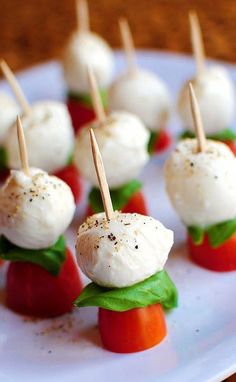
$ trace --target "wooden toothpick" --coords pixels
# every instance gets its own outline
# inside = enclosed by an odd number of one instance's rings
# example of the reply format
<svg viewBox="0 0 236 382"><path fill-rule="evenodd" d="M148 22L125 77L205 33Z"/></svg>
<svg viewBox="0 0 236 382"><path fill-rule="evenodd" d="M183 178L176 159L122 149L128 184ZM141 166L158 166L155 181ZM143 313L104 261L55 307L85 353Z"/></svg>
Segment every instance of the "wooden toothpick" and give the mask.
<svg viewBox="0 0 236 382"><path fill-rule="evenodd" d="M16 78L8 65L4 60L1 60L0 62L0 66L2 71L12 90L14 94L22 109L24 114L29 114L31 109L30 106L23 93Z"/></svg>
<svg viewBox="0 0 236 382"><path fill-rule="evenodd" d="M205 56L204 47L201 30L199 20L197 15L196 12L190 12L189 15L190 26L191 32L191 40L193 53L196 63L197 76L202 75L200 74L204 71L205 65Z"/></svg>
<svg viewBox="0 0 236 382"><path fill-rule="evenodd" d="M88 32L89 30L89 14L88 5L86 0L76 0L76 4L77 22L79 32Z"/></svg>
<svg viewBox="0 0 236 382"><path fill-rule="evenodd" d="M19 116L17 116L17 122L16 120L17 130L17 134L19 147L20 157L21 158L22 170L24 171L25 175L30 176L30 173L28 161L28 157L25 140L24 132L22 126L21 121Z"/></svg>
<svg viewBox="0 0 236 382"><path fill-rule="evenodd" d="M90 137L92 150L93 158L97 176L98 181L103 203L104 208L107 220L111 220L113 216L113 208L111 198L107 181L104 167L103 162L99 148L93 131L94 130L90 129Z"/></svg>
<svg viewBox="0 0 236 382"><path fill-rule="evenodd" d="M201 117L199 108L198 104L193 87L191 83L189 83L189 92L191 109L194 127L198 142L198 152L203 152L205 151L207 147L207 143Z"/></svg>
<svg viewBox="0 0 236 382"><path fill-rule="evenodd" d="M92 98L93 107L97 118L100 124L101 122L101 124L105 121L106 117L106 116L102 102L99 92L97 83L94 73L91 68L88 67L87 71L90 90L90 94Z"/></svg>
<svg viewBox="0 0 236 382"><path fill-rule="evenodd" d="M135 51L133 39L130 28L128 22L124 17L119 20L119 24L122 41L123 47L124 48L127 60L128 72L133 73L137 68L136 56Z"/></svg>

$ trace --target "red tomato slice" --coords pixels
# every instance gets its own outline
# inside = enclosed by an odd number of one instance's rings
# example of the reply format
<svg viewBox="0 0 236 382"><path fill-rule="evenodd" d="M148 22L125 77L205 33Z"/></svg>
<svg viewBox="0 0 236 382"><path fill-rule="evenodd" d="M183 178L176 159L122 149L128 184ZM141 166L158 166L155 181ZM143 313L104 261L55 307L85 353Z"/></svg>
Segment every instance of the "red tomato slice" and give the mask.
<svg viewBox="0 0 236 382"><path fill-rule="evenodd" d="M217 248L212 248L209 243L207 235L205 235L202 245L195 245L192 240L193 239L188 235L188 245L189 253L193 261L199 265L210 270L222 272L227 271L231 271L236 270L236 233L228 240Z"/></svg>
<svg viewBox="0 0 236 382"><path fill-rule="evenodd" d="M134 193L130 199L127 205L122 208L122 212L125 213L138 213L144 215L148 215L147 209L146 207L146 203L143 195L142 192L138 191L139 192ZM87 217L92 215L95 213L94 212L91 206L88 206L87 208L86 215Z"/></svg>
<svg viewBox="0 0 236 382"><path fill-rule="evenodd" d="M123 312L117 312L99 308L99 329L103 345L108 350L118 353L129 353L141 351L151 348L161 342L165 337L167 333L165 318L162 306L159 303L145 308L138 308Z"/></svg>
<svg viewBox="0 0 236 382"><path fill-rule="evenodd" d="M75 133L77 133L82 126L90 122L95 119L95 114L92 108L76 100L69 99L67 102L67 106L71 117Z"/></svg>
<svg viewBox="0 0 236 382"><path fill-rule="evenodd" d="M5 170L0 171L0 183L6 182L5 181L10 174L10 171L7 169L3 169Z"/></svg>
<svg viewBox="0 0 236 382"><path fill-rule="evenodd" d="M54 175L58 177L66 183L68 184L68 185L71 189L74 196L75 202L78 203L82 196L83 187L82 184L82 180L78 171L76 167L72 164L71 164L56 172Z"/></svg>
<svg viewBox="0 0 236 382"><path fill-rule="evenodd" d="M230 148L234 155L236 155L236 142L230 141L223 141L223 143L224 143Z"/></svg>
<svg viewBox="0 0 236 382"><path fill-rule="evenodd" d="M156 140L154 143L153 149L153 153L158 153L162 152L168 148L172 142L171 136L170 135L166 129L162 129L157 136Z"/></svg>
<svg viewBox="0 0 236 382"><path fill-rule="evenodd" d="M56 277L53 276L40 266L26 262L11 262L7 274L6 298L8 307L15 312L25 315L46 318L58 316L71 311L73 307L72 304L74 300L78 297L82 289L82 285L76 264L72 255L69 249L67 249L66 258L65 262L61 269L60 274Z"/></svg>

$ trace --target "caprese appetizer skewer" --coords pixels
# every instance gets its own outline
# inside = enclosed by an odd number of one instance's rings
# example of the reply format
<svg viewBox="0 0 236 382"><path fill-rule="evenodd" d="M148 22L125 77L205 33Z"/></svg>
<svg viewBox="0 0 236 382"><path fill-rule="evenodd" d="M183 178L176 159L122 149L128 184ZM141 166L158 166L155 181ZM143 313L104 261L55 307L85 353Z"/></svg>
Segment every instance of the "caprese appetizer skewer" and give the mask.
<svg viewBox="0 0 236 382"><path fill-rule="evenodd" d="M120 23L120 28L123 44L127 59L127 70L113 82L108 91L108 107L110 111L116 111L125 110L138 116L150 131L149 150L150 153L157 153L167 149L171 141L170 136L166 129L170 110L170 99L168 91L163 81L153 73L138 67L134 47L133 40L127 20L121 18Z"/></svg>
<svg viewBox="0 0 236 382"><path fill-rule="evenodd" d="M188 246L190 257L198 264L203 267L216 271L227 271L236 270L236 164L234 155L227 145L221 142L206 139L203 128L200 112L195 94L192 86L190 83L190 104L192 112L194 125L197 138L190 138L181 140L166 162L165 171L166 189L173 206L181 218L187 229L188 233Z"/></svg>
<svg viewBox="0 0 236 382"><path fill-rule="evenodd" d="M170 309L177 306L177 291L167 272L163 269L173 242L173 232L166 228L158 221L150 217L137 214L122 213L117 211L113 211L113 208L101 155L93 131L90 130L91 143L95 167L101 192L105 212L93 215L89 218L79 227L76 244L77 260L81 269L92 281L82 292L75 302L75 306L79 307L90 306L99 306L99 330L103 346L108 350L119 353L129 353L141 351L155 346L165 338L167 332L163 308Z"/></svg>
<svg viewBox="0 0 236 382"><path fill-rule="evenodd" d="M3 73L23 110L23 114L21 119L27 142L27 146L30 163L34 166L42 169L61 178L70 186L74 195L76 202L80 199L82 191L82 183L78 171L72 163L72 156L74 148L74 135L70 117L65 105L63 103L49 100L35 102L30 106L20 87L15 76L5 61L1 61L0 65ZM8 168L19 168L20 164L17 147L18 145L16 133L16 127L14 123L9 129L5 137L4 147L6 152Z"/></svg>
<svg viewBox="0 0 236 382"><path fill-rule="evenodd" d="M207 67L205 61L205 56L203 42L199 22L196 14L192 12L190 16L191 37L193 50L196 63L196 76L190 80L193 86L197 98L204 127L207 138L215 140L222 141L227 144L234 153L236 153L236 133L230 127L233 118L236 101L234 85L227 72L222 66L214 65ZM183 87L180 92L178 100L178 109L180 117L184 126L185 130L181 135L181 138L194 137L194 132L191 121L191 113L188 98L188 81Z"/></svg>
<svg viewBox="0 0 236 382"><path fill-rule="evenodd" d="M63 314L72 310L72 303L82 289L79 273L72 255L66 244L63 234L72 220L75 210L75 205L72 193L68 185L55 176L51 176L41 169L29 167L23 129L19 118L17 119L17 127L19 147L22 169L12 170L8 179L0 190L0 258L10 262L7 273L6 296L7 307L20 314L41 317L51 317Z"/></svg>
<svg viewBox="0 0 236 382"><path fill-rule="evenodd" d="M147 214L146 204L143 196L141 192L141 183L135 179L148 161L149 156L147 150L147 144L149 136L148 131L138 117L126 112L116 112L106 115L102 104L94 74L90 68L88 74L92 100L97 119L91 123L83 127L77 134L74 156L74 161L79 171L93 186L89 194L89 206L88 215L102 211L103 207L93 163L93 159L90 150L89 129L93 128L100 146L103 157L109 185L111 189L111 195L113 204L115 208L124 212L137 212L143 214Z"/></svg>
<svg viewBox="0 0 236 382"><path fill-rule="evenodd" d="M64 70L64 76L68 87L67 104L72 120L75 133L85 124L92 121L95 117L87 81L87 66L90 66L94 72L98 81L100 95L105 108L107 104L107 87L110 83L114 64L112 51L108 44L101 37L96 34L91 32L89 28L89 16L87 0L76 0L78 27L71 37L64 51L62 62Z"/></svg>

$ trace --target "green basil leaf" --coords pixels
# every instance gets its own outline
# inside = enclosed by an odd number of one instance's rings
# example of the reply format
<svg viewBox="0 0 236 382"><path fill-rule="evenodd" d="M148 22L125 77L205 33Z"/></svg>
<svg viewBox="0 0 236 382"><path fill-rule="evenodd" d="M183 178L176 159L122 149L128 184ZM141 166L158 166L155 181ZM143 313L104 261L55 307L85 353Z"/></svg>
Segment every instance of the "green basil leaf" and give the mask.
<svg viewBox="0 0 236 382"><path fill-rule="evenodd" d="M168 275L166 271L163 270L150 277L147 279L132 286L123 288L108 288L102 287L94 283L87 285L73 304L78 307L95 306L114 311L126 311L134 308L143 307L159 303L166 309L170 309L176 307L178 302L178 296L176 287Z"/></svg>
<svg viewBox="0 0 236 382"><path fill-rule="evenodd" d="M227 128L215 134L209 135L206 137L213 140L226 141L235 141L236 139L236 132L229 128ZM179 135L179 139L195 138L195 134L192 132L188 130L185 130L184 132Z"/></svg>
<svg viewBox="0 0 236 382"><path fill-rule="evenodd" d="M186 228L188 228L188 232L191 237L194 244L198 245L202 244L204 237L204 229L198 226L190 226Z"/></svg>
<svg viewBox="0 0 236 382"><path fill-rule="evenodd" d="M180 141L181 140L183 139L194 138L195 136L195 134L189 130L187 130L183 131L179 136Z"/></svg>
<svg viewBox="0 0 236 382"><path fill-rule="evenodd" d="M13 244L9 241L3 236L0 236L0 258L4 260L12 261L29 262L40 266L45 269L54 276L57 276L60 272L62 266L66 258L66 245L64 237L60 236L56 243L52 247L44 249L37 250L33 250L21 248Z"/></svg>
<svg viewBox="0 0 236 382"><path fill-rule="evenodd" d="M5 148L1 147L0 148L0 171L5 170L7 167L7 152Z"/></svg>
<svg viewBox="0 0 236 382"><path fill-rule="evenodd" d="M93 108L93 106L92 99L89 93L76 93L70 92L69 91L68 96L69 99L77 101L89 107L89 108ZM99 91L103 106L106 107L107 107L108 100L107 95L107 91L106 89L102 89Z"/></svg>
<svg viewBox="0 0 236 382"><path fill-rule="evenodd" d="M135 193L141 189L142 183L136 180L134 180L119 188L111 190L110 193L114 210L121 210L128 202L134 193ZM95 213L98 213L104 211L104 209L101 196L99 189L95 188L92 188L90 192L88 197L90 206Z"/></svg>
<svg viewBox="0 0 236 382"><path fill-rule="evenodd" d="M153 153L154 149L154 145L159 135L159 132L156 132L150 131L150 136L148 144L148 148L147 149L149 154L151 155Z"/></svg>
<svg viewBox="0 0 236 382"><path fill-rule="evenodd" d="M231 129L227 128L229 129L225 129L215 134L209 136L207 137L214 140L225 141L235 141L236 139L236 132L235 132Z"/></svg>
<svg viewBox="0 0 236 382"><path fill-rule="evenodd" d="M208 235L209 241L212 247L215 248L221 245L231 237L236 231L236 219L234 219L214 225L207 227L206 231Z"/></svg>

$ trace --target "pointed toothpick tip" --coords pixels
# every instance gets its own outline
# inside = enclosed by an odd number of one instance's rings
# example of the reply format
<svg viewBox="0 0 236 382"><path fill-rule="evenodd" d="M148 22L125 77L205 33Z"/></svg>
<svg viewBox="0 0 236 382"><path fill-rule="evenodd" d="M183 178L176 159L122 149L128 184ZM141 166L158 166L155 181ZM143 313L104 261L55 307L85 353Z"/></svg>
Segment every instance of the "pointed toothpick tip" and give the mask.
<svg viewBox="0 0 236 382"><path fill-rule="evenodd" d="M207 142L203 126L199 108L196 96L191 81L189 84L189 92L191 111L193 120L194 128L197 137L198 145L198 152L203 152L206 150L207 146Z"/></svg>
<svg viewBox="0 0 236 382"><path fill-rule="evenodd" d="M128 70L132 74L137 68L136 54L135 51L133 38L129 24L126 18L122 17L119 20L119 25L122 42L123 47L126 55Z"/></svg>
<svg viewBox="0 0 236 382"><path fill-rule="evenodd" d="M19 116L17 116L16 123L17 129L17 133L19 149L21 161L22 169L26 176L30 176L30 173L28 161L28 155L26 146L24 133L23 128L21 122L21 120Z"/></svg>
<svg viewBox="0 0 236 382"><path fill-rule="evenodd" d="M88 32L90 28L89 25L89 12L87 0L76 0L76 5L77 21L77 25L79 32Z"/></svg>
<svg viewBox="0 0 236 382"><path fill-rule="evenodd" d="M205 56L204 45L202 36L201 29L197 13L193 10L189 12L189 17L191 36L191 41L193 54L196 62L197 76L201 75L205 68Z"/></svg>
<svg viewBox="0 0 236 382"><path fill-rule="evenodd" d="M15 76L5 60L1 59L0 64L1 69L14 94L16 98L23 110L24 114L29 114L31 110L30 106L23 93Z"/></svg>
<svg viewBox="0 0 236 382"><path fill-rule="evenodd" d="M106 118L105 110L104 109L99 91L98 85L93 71L88 65L87 69L87 73L91 96L94 110L97 118L100 124L103 124Z"/></svg>
<svg viewBox="0 0 236 382"><path fill-rule="evenodd" d="M108 221L112 219L114 213L110 194L109 187L107 181L103 162L99 148L96 139L93 129L90 129L90 139L93 157L94 164L101 194L106 217Z"/></svg>

